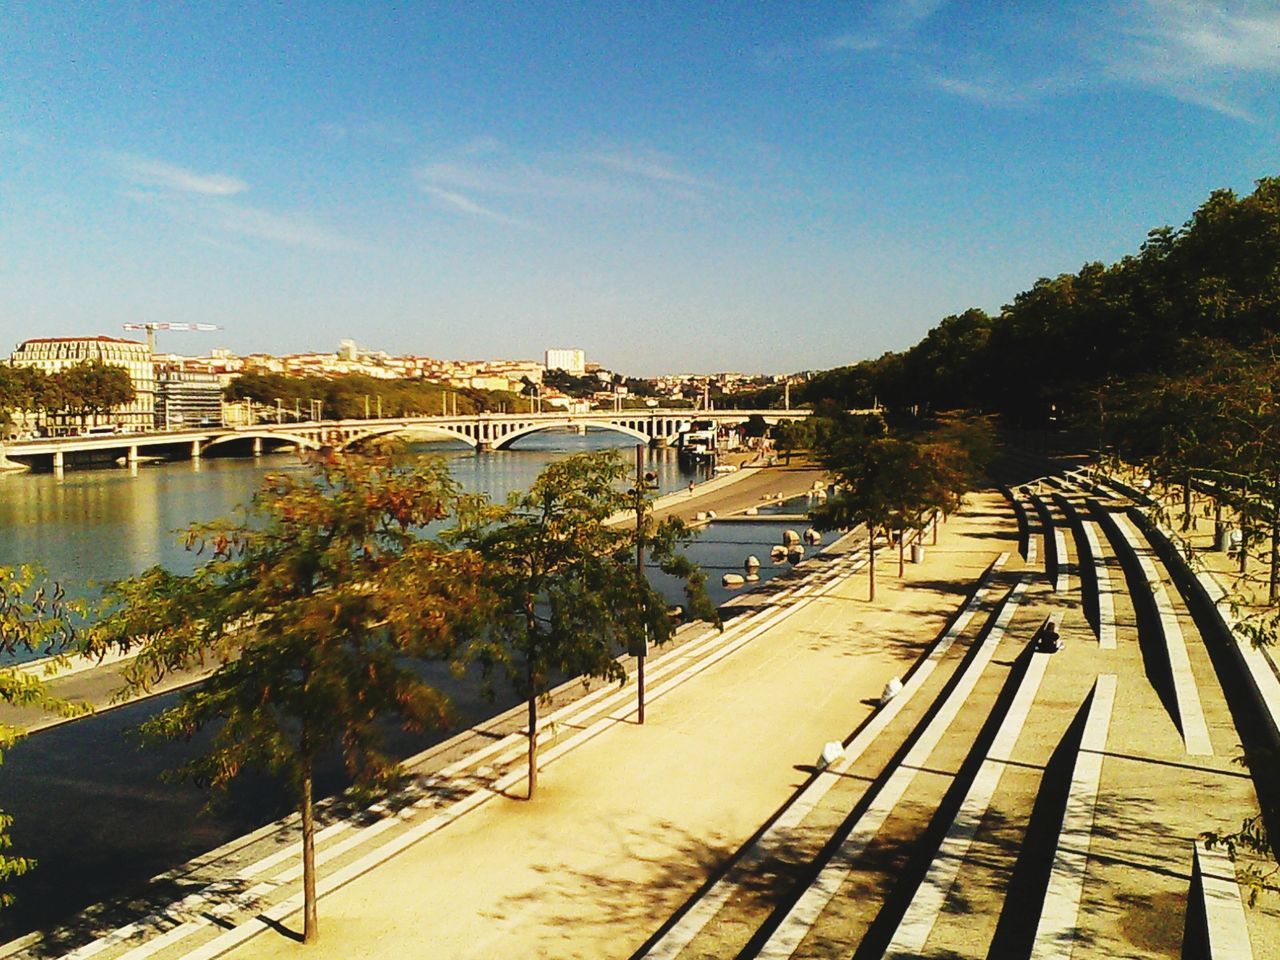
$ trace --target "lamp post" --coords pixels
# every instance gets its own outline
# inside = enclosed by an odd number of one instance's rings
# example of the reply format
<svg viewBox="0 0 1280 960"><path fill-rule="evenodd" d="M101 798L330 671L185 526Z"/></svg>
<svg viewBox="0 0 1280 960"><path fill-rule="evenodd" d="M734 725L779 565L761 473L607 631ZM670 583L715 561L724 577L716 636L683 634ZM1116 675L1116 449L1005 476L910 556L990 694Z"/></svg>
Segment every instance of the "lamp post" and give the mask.
<svg viewBox="0 0 1280 960"><path fill-rule="evenodd" d="M276 396L275 400L276 408L276 422L278 426L282 421L282 398Z"/></svg>

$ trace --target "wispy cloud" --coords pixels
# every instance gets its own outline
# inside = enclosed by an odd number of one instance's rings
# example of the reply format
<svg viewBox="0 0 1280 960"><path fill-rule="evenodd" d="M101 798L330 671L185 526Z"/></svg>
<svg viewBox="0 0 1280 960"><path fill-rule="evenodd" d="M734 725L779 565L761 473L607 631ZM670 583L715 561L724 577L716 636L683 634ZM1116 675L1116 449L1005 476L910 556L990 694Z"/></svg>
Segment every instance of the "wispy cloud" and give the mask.
<svg viewBox="0 0 1280 960"><path fill-rule="evenodd" d="M860 23L850 30L826 37L818 45L830 50L864 53L890 48L897 48L909 42L914 34L947 4L948 0L882 0L866 10Z"/></svg>
<svg viewBox="0 0 1280 960"><path fill-rule="evenodd" d="M460 193L427 184L419 184L422 192L450 208L469 215L512 225L523 224L518 219L488 208Z"/></svg>
<svg viewBox="0 0 1280 960"><path fill-rule="evenodd" d="M238 178L218 173L200 173L171 163L132 154L121 154L116 157L117 164L128 178L137 184L148 187L170 190L181 193L209 196L229 196L248 191L248 184Z"/></svg>
<svg viewBox="0 0 1280 960"><path fill-rule="evenodd" d="M462 214L505 223L529 226L534 218L511 212L510 207L528 208L543 204L607 205L625 203L654 203L678 198L683 202L720 188L713 181L686 171L676 158L656 151L623 147L604 147L589 151L541 152L527 156L517 155L492 138L481 137L450 151L446 158L421 163L411 171L417 187L440 206Z"/></svg>
<svg viewBox="0 0 1280 960"><path fill-rule="evenodd" d="M817 40L817 49L880 59L898 70L949 95L993 107L1021 107L1075 91L1115 84L1139 87L1239 119L1257 122L1261 113L1273 113L1280 98L1260 80L1280 75L1280 6L1273 0L1118 0L1077 8L1058 8L1049 12L994 15L967 24L964 43L941 44L936 31L925 32L935 18L945 13L943 0L917 0L875 6L848 30Z"/></svg>
<svg viewBox="0 0 1280 960"><path fill-rule="evenodd" d="M1183 0L1137 0L1122 8L1116 38L1099 43L1096 53L1110 76L1243 120L1257 122L1261 96L1268 96L1273 107L1277 99L1274 87L1269 92L1259 89L1258 77L1280 75L1280 8L1273 3L1231 2L1213 4Z"/></svg>
<svg viewBox="0 0 1280 960"><path fill-rule="evenodd" d="M176 222L188 225L193 231L193 240L210 244L219 235L262 240L293 247L327 251L351 249L355 246L349 239L300 212L278 212L247 204L231 198L247 189L240 181L218 176L199 175L175 166L147 161L135 163L132 157L127 168L127 177L131 184L119 192L126 198L160 212Z"/></svg>
<svg viewBox="0 0 1280 960"><path fill-rule="evenodd" d="M715 189L715 185L710 181L687 173L679 169L671 158L656 152L618 152L595 152L588 155L588 159L609 169L661 184L670 184L697 189Z"/></svg>
<svg viewBox="0 0 1280 960"><path fill-rule="evenodd" d="M304 214L294 213L279 213L241 204L219 204L213 211L212 223L218 228L237 235L269 241L295 247L327 251L350 249L355 246L350 240L329 228L317 223Z"/></svg>

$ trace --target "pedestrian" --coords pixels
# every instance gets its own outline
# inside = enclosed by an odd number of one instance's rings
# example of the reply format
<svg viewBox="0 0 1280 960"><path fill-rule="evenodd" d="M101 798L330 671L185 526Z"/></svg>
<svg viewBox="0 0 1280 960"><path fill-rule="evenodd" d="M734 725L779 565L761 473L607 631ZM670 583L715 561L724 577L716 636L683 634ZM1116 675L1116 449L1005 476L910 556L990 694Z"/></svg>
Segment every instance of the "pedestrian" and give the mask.
<svg viewBox="0 0 1280 960"><path fill-rule="evenodd" d="M1056 624L1053 620L1049 620L1041 632L1037 645L1037 652L1054 653L1060 651L1063 645Z"/></svg>
<svg viewBox="0 0 1280 960"><path fill-rule="evenodd" d="M695 488L695 484L692 480L688 485L688 489L690 496L693 496Z"/></svg>

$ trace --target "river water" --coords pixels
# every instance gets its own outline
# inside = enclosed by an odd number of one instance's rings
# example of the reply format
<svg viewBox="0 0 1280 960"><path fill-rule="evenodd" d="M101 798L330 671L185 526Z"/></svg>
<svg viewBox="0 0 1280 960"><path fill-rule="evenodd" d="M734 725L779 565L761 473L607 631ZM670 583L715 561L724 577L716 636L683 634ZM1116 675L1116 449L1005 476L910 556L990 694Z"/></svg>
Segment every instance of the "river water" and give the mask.
<svg viewBox="0 0 1280 960"><path fill-rule="evenodd" d="M34 929L48 929L87 905L123 893L171 867L288 812L289 797L267 777L245 777L212 812L200 813L209 795L187 784L162 782L159 777L195 748L186 744L141 747L129 734L148 714L174 701L172 695L109 711L33 735L11 748L0 771L0 807L14 816L14 852L38 859L38 868L12 885L18 903L0 914L0 940ZM266 472L302 469L295 457L277 454L259 459L214 459L121 469L70 471L64 474L0 475L0 565L37 562L74 595L93 596L98 584L137 573L156 563L183 573L200 561L181 546L177 533L191 523L226 516L251 497ZM545 433L523 438L514 449L487 453L435 444L417 449L444 456L461 487L499 497L528 486L546 464L569 453L619 446L630 459L633 442L607 430L583 434ZM763 579L780 570L768 561L768 545L779 542L779 527L765 523L717 523L706 529L689 548L689 555L708 571L708 589L717 604L728 596L719 583L722 570L739 570L746 555L756 553L764 562ZM432 676L454 701L458 730L514 703L510 691L491 702L478 695L477 684L457 680L442 668ZM703 476L680 465L673 450L648 451L646 469L658 474L658 493L680 489ZM424 748L452 731L423 736L398 736L394 748L402 756ZM321 792L342 789L344 777L335 767L318 784ZM654 580L673 603L680 600L674 586Z"/></svg>

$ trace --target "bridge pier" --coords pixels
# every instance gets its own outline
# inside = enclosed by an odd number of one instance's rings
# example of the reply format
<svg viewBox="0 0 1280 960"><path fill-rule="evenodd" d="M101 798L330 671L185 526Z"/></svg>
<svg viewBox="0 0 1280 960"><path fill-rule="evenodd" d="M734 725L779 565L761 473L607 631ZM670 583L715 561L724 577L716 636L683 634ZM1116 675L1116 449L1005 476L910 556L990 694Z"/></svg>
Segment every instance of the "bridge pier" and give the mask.
<svg viewBox="0 0 1280 960"><path fill-rule="evenodd" d="M261 456L263 451L262 442L262 438L258 437L255 437L252 442L252 452L254 457L256 458Z"/></svg>
<svg viewBox="0 0 1280 960"><path fill-rule="evenodd" d="M191 451L190 455L192 460L197 461L201 460L201 446L199 440L194 440L191 445Z"/></svg>
<svg viewBox="0 0 1280 960"><path fill-rule="evenodd" d="M488 440L480 440L475 447L477 453L483 453L492 452L494 449L494 444Z"/></svg>
<svg viewBox="0 0 1280 960"><path fill-rule="evenodd" d="M127 464L133 467L136 467L138 460L138 449L137 445L130 445L127 450L126 456Z"/></svg>
<svg viewBox="0 0 1280 960"><path fill-rule="evenodd" d="M53 469L56 474L60 474L64 471L65 461L64 454L62 450L55 450L53 454Z"/></svg>

